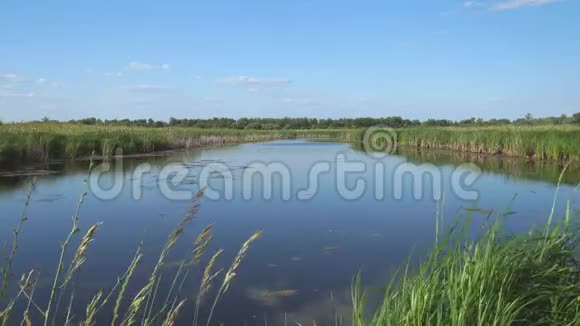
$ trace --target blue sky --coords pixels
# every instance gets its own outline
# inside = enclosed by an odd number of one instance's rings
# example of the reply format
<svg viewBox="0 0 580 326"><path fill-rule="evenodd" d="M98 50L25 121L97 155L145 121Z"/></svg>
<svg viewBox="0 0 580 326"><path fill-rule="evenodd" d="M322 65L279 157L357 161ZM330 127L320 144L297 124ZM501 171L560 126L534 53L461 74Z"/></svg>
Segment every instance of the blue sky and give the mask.
<svg viewBox="0 0 580 326"><path fill-rule="evenodd" d="M314 117L401 116L414 119L483 117L518 118L529 112L536 116L568 114L580 111L580 0L386 1L338 0L251 1L102 1L89 3L84 1L3 1L0 5L0 120L7 121L39 119L44 116L64 120L94 116L101 118L153 118L264 117L302 116Z"/></svg>

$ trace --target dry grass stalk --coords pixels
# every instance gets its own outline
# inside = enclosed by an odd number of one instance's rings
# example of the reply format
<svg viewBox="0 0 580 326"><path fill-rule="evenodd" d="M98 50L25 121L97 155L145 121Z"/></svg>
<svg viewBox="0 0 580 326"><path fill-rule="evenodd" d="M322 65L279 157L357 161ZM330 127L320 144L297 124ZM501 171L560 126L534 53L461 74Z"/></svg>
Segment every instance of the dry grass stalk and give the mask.
<svg viewBox="0 0 580 326"><path fill-rule="evenodd" d="M197 320L199 312L200 305L204 295L208 292L211 286L212 281L224 270L221 269L214 273L212 271L218 257L223 251L223 249L219 249L211 258L206 267L204 271L197 298L195 307L193 325L197 325Z"/></svg>
<svg viewBox="0 0 580 326"><path fill-rule="evenodd" d="M86 311L86 315L85 319L81 323L82 326L95 326L96 324L96 313L98 309L97 308L100 304L103 293L102 291L98 291L96 295L92 298L91 302L87 305Z"/></svg>
<svg viewBox="0 0 580 326"><path fill-rule="evenodd" d="M225 293L228 289L236 275L236 271L239 267L241 263L246 255L250 245L253 241L257 240L261 235L263 231L257 231L243 244L240 250L236 256L232 264L226 273L224 280L224 287L223 292Z"/></svg>
<svg viewBox="0 0 580 326"><path fill-rule="evenodd" d="M88 249L89 245L94 239L95 234L98 228L99 224L94 224L96 225L91 226L81 241L81 242L76 251L64 281L60 288L65 286L71 279L73 275L82 265L86 260L86 253Z"/></svg>
<svg viewBox="0 0 580 326"><path fill-rule="evenodd" d="M160 273L161 268L164 264L166 258L170 250L175 244L179 238L184 232L186 225L193 220L193 218L199 210L199 201L203 195L204 189L201 189L194 195L193 204L189 210L185 213L180 222L170 234L160 254L158 261L153 270L148 282L142 290L142 291L146 289L145 296L145 312L143 315L142 323L147 324L151 316L157 293L158 278Z"/></svg>
<svg viewBox="0 0 580 326"><path fill-rule="evenodd" d="M194 243L194 247L193 252L192 261L194 264L198 264L203 254L209 245L209 244L213 238L213 233L211 229L213 228L214 224L209 224L202 230L196 239Z"/></svg>
<svg viewBox="0 0 580 326"><path fill-rule="evenodd" d="M142 257L140 253L140 247L139 247L123 279L123 284L122 282L121 288L118 294L115 302L115 306L113 312L113 318L111 322L111 326L114 326L116 321L119 317L119 312L123 296L126 291L128 283L132 276L136 268Z"/></svg>
<svg viewBox="0 0 580 326"><path fill-rule="evenodd" d="M88 193L88 183L94 164L92 157L91 158L87 175L83 181L83 191L77 203L75 213L72 217L72 227L64 242L60 246L60 255L58 263L52 284L50 295L44 314L44 326L48 326L49 320L54 298L56 294L61 273L64 267L64 256L72 237L79 231L79 222L80 210Z"/></svg>
<svg viewBox="0 0 580 326"><path fill-rule="evenodd" d="M150 281L140 290L134 298L121 324L124 326L128 326L135 325L137 316L143 305L148 296L150 290L153 285L154 284Z"/></svg>
<svg viewBox="0 0 580 326"><path fill-rule="evenodd" d="M17 251L18 247L19 237L22 230L23 225L28 219L26 212L30 204L32 194L35 188L36 182L36 178L33 178L29 192L27 194L24 207L22 211L19 223L17 227L13 231L13 236L12 247L10 253L5 260L5 266L2 267L2 283L0 286L0 297L2 297L6 292L11 274L12 263Z"/></svg>
<svg viewBox="0 0 580 326"><path fill-rule="evenodd" d="M22 275L19 283L20 287L20 290L16 296L10 300L4 309L0 311L0 320L2 325L8 325L9 318L15 303L16 303L21 296L25 293L25 289L31 286L31 280L34 270L32 270L26 274L26 273Z"/></svg>
<svg viewBox="0 0 580 326"><path fill-rule="evenodd" d="M236 275L236 272L240 265L246 255L251 243L258 239L261 236L262 232L261 230L255 232L249 239L244 242L242 246L229 269L227 271L221 286L217 293L208 318L207 322L207 326L210 325L213 313L221 295L225 293L228 289Z"/></svg>
<svg viewBox="0 0 580 326"><path fill-rule="evenodd" d="M187 299L183 299L175 308L169 311L167 316L165 320L162 324L164 326L172 326L176 325L177 315L178 317L179 312L183 306Z"/></svg>

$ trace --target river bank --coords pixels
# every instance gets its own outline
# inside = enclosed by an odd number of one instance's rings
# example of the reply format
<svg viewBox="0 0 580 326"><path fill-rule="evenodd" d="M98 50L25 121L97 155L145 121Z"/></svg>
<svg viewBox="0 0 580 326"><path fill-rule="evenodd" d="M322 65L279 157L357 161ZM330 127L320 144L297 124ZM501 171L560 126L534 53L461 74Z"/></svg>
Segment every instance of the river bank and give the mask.
<svg viewBox="0 0 580 326"><path fill-rule="evenodd" d="M158 127L89 126L77 124L50 122L48 123L20 123L0 125L0 163L40 162L59 159L75 159L92 155L105 156L113 156L117 149L122 149L124 155L143 154L176 149L188 149L219 145L273 140L302 138L307 139L326 139L354 143L363 142L367 129L319 129L297 130L247 130L225 129L205 129L186 127ZM580 159L580 127L572 126L546 126L524 127L503 126L505 127L424 127L396 129L396 142L400 146L424 149L439 149L460 152L529 158L533 159L566 161Z"/></svg>

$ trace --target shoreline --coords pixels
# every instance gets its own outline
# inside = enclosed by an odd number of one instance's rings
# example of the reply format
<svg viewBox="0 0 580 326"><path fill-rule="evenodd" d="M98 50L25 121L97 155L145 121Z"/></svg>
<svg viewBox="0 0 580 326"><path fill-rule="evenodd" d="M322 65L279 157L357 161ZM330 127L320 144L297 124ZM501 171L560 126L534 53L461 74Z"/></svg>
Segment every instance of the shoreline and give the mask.
<svg viewBox="0 0 580 326"><path fill-rule="evenodd" d="M90 157L93 153L98 157L112 157L119 148L123 149L124 155L143 156L155 153L180 149L191 149L234 144L289 139L329 140L360 145L370 129L263 130L205 129L182 127L145 128L140 127L89 126L45 123L45 124L0 126L0 163L13 165ZM488 128L428 127L392 129L396 134L395 142L401 147L423 150L440 150L481 155L521 158L529 160L544 160L565 162L580 159L580 127L492 127ZM388 138L384 141L394 141Z"/></svg>

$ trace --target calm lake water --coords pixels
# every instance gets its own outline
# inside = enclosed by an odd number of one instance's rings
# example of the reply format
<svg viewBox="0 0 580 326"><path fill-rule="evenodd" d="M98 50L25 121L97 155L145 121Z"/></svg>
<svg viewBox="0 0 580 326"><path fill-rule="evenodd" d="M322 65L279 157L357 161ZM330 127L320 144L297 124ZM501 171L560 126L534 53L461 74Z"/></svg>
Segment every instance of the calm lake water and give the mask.
<svg viewBox="0 0 580 326"><path fill-rule="evenodd" d="M178 152L166 155L131 158L112 164L123 185L119 194L112 199L103 199L101 194L90 191L81 209L80 220L82 235L93 224L102 223L76 281L75 305L77 314L82 315L86 304L98 289L109 289L126 269L139 243L143 241L144 259L129 286L128 295L134 295L145 282L168 235L191 206L191 200L168 199L159 185L166 181L161 170L168 165L185 168L188 175L180 185L168 186L172 192L187 191L190 197L199 189L200 173L211 166L208 188L221 195L221 199L202 198L200 211L172 251L163 272L161 292L168 289L181 259L190 256L194 238L204 226L214 222L215 237L202 263L219 247L225 250L217 264L227 268L245 240L257 230L263 230L263 236L252 245L233 284L216 308L216 321L224 321L226 325L250 325L283 324L285 314L289 323L311 324L314 319L322 326L333 320L335 312L349 320L349 291L353 275L362 270L366 286L378 293L395 268L405 263L410 254L421 255L434 243L438 202L442 204L445 230L471 213L476 226L492 211L501 213L510 207L513 213L507 216L507 228L512 232L522 232L544 223L552 208L558 177L562 168L560 164L432 152L404 152L383 157L357 150L347 144L296 140L242 145ZM27 215L29 219L22 230L14 271L18 276L34 267L41 271L36 297L38 302L44 302L58 258L59 246L69 231L77 200L82 192L88 161L76 161L34 167L56 172L38 178ZM0 178L0 237L2 244L11 242L11 229L17 225L32 178L13 174L21 168L5 170ZM409 172L399 181L397 170L405 163L416 173L416 166L426 163L441 176L443 200L438 201L433 194L433 181L427 177L417 195ZM580 198L576 185L580 182L578 166L571 166L560 188L556 205L556 216L561 217L568 199L575 209ZM466 191L478 191L478 199L465 198L454 189L452 177L462 163L476 164L483 172ZM258 176L245 181L245 174L252 169L260 170L255 162L274 163L291 177L287 180L278 174L269 188ZM192 297L196 292L201 272L195 265L183 287L182 296ZM361 163L365 171L348 173L344 180L337 176L338 162ZM145 162L151 165L151 171L143 176L141 185L135 183L134 170ZM345 198L344 192L355 188L357 182L366 185L365 191L355 198ZM104 190L113 185L115 173L107 173L99 181ZM180 312L183 320L192 320L192 301ZM330 166L330 171L311 177L312 166ZM206 301L200 320L204 321L210 304ZM231 181L232 199L223 198ZM303 192L315 179L318 187ZM271 198L264 198L264 190L272 189ZM285 198L284 187L290 188L289 198ZM384 186L384 192L377 197L377 190Z"/></svg>

